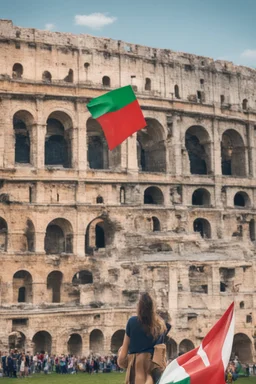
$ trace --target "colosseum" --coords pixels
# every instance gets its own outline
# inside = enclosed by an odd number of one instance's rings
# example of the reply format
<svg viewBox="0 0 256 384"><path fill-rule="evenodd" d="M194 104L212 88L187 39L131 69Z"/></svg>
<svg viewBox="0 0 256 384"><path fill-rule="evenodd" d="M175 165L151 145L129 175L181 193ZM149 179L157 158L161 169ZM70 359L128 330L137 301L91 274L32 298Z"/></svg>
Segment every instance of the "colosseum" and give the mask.
<svg viewBox="0 0 256 384"><path fill-rule="evenodd" d="M150 291L163 315L171 317L172 329L168 345L168 354L171 358L200 344L203 337L233 300L236 307L236 326L233 351L243 363L256 359L255 293L256 189L256 70L205 57L146 47L105 38L44 31L17 27L9 20L0 20L0 138L0 245L1 257L0 284L0 351L13 346L36 352L43 349L53 353L116 353L121 344L128 317L136 312L136 304L140 291ZM129 84L133 86L148 126L130 137L113 151L109 151L100 125L91 118L86 106L91 99L111 90Z"/></svg>

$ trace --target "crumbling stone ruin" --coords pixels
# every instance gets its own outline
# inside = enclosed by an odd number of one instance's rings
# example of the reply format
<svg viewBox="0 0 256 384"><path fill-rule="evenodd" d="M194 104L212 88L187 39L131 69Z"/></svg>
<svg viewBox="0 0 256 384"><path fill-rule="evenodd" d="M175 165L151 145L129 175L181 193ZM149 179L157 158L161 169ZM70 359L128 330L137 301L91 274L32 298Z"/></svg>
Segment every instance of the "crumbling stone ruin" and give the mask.
<svg viewBox="0 0 256 384"><path fill-rule="evenodd" d="M121 344L127 318L136 311L136 303L140 291L148 290L156 299L159 310L171 316L173 326L168 347L168 356L173 357L198 345L206 333L234 299L236 308L236 333L233 350L244 363L255 359L256 329L254 325L255 255L256 154L255 150L256 130L256 70L193 55L129 44L104 38L41 31L16 27L8 20L0 20L0 27L0 245L1 259L0 282L0 349L15 346L36 352L40 350L56 353L116 352ZM132 83L146 119L147 127L126 140L121 146L110 152L99 124L91 118L86 106L91 99L107 91Z"/></svg>

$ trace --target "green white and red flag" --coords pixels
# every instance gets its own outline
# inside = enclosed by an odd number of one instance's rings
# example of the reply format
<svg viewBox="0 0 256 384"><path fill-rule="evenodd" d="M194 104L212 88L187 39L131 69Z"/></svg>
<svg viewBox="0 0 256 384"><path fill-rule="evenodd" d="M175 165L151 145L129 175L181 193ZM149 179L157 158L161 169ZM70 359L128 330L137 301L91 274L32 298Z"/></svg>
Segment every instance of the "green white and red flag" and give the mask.
<svg viewBox="0 0 256 384"><path fill-rule="evenodd" d="M234 304L233 302L225 313L209 332L203 340L200 346L179 357L167 366L158 384L169 384L173 383L180 384L225 384L225 372L229 362L232 349L235 322L234 315Z"/></svg>
<svg viewBox="0 0 256 384"><path fill-rule="evenodd" d="M109 92L90 101L87 105L87 107L93 118L99 122L103 130L110 150L112 150L134 133L143 128L147 125L138 102L131 86L129 85Z"/></svg>

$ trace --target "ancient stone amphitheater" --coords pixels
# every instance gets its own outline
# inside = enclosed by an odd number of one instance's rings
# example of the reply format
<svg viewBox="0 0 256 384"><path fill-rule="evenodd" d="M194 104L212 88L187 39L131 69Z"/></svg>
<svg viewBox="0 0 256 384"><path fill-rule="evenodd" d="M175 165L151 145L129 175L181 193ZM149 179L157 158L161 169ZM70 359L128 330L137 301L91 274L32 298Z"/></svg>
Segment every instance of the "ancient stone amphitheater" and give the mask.
<svg viewBox="0 0 256 384"><path fill-rule="evenodd" d="M42 349L54 353L115 353L121 344L127 319L135 311L139 292L146 290L154 296L164 317L170 315L173 327L167 353L171 357L197 346L210 328L234 299L236 308L236 333L233 350L244 363L255 358L255 280L256 134L256 70L213 59L90 36L48 32L14 26L10 20L0 20L0 244L1 256L0 283L0 350L15 346L36 352ZM128 84L133 86L147 122L147 127L131 137L111 153L108 149L101 127L91 118L86 106L89 100L107 91Z"/></svg>

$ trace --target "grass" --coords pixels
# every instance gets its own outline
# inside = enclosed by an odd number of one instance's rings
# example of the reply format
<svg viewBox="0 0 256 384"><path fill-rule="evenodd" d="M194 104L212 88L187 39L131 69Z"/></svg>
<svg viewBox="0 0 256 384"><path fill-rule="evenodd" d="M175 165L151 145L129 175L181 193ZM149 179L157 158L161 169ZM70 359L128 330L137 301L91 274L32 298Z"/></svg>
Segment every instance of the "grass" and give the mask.
<svg viewBox="0 0 256 384"><path fill-rule="evenodd" d="M49 375L39 374L33 375L32 377L21 379L17 379L17 383L18 382L25 384L33 383L44 384L84 384L86 381L86 384L124 384L125 374L118 373L104 374L103 373L90 375L84 373L80 373L76 375L67 375L47 374ZM240 384L256 384L256 375L255 377L245 378L238 379L235 383ZM5 384L9 383L16 382L15 379L4 378L0 378L0 384Z"/></svg>
<svg viewBox="0 0 256 384"><path fill-rule="evenodd" d="M102 373L90 375L86 373L80 373L73 375L68 374L66 375L54 374L56 373L46 375L44 374L36 374L31 377L25 378L20 379L0 378L0 384L9 384L15 382L26 384L84 384L86 381L86 384L124 384L125 374L119 373L113 372L115 373Z"/></svg>

